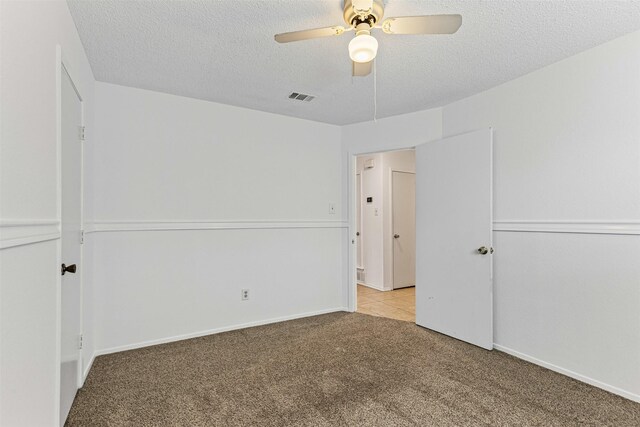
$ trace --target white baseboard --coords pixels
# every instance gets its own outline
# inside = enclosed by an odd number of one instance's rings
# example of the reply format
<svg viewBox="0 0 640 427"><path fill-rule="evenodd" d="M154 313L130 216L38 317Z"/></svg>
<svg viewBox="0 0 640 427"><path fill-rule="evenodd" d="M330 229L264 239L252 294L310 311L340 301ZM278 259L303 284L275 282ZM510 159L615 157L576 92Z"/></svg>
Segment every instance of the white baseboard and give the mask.
<svg viewBox="0 0 640 427"><path fill-rule="evenodd" d="M385 289L374 285L368 284L364 282L358 281L357 284L360 285L370 288L380 291L385 291Z"/></svg>
<svg viewBox="0 0 640 427"><path fill-rule="evenodd" d="M591 378L541 360L509 348L494 343L494 349L548 369L559 373L588 384L602 389L630 400L640 403L640 395L616 387Z"/></svg>
<svg viewBox="0 0 640 427"><path fill-rule="evenodd" d="M180 335L121 346L98 350L94 352L94 357L130 350L179 341L194 338L230 331L264 325L302 318L342 311L349 311L345 306L335 308L303 313L258 321L222 327L198 332Z"/></svg>

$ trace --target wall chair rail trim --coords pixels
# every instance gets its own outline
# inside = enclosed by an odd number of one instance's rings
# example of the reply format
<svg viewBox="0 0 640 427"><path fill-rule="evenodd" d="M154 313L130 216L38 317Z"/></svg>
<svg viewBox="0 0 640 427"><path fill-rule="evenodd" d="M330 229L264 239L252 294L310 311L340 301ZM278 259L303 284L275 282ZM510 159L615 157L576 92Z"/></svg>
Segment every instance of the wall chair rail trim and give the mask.
<svg viewBox="0 0 640 427"><path fill-rule="evenodd" d="M86 224L85 233L109 232L144 231L185 230L213 230L236 229L282 229L305 228L348 228L348 222L344 221L311 220L307 221L280 221L262 220L240 221L219 221L194 220L190 221L97 221Z"/></svg>
<svg viewBox="0 0 640 427"><path fill-rule="evenodd" d="M60 230L60 221L51 219L42 219L20 220L11 219L7 220L0 220L0 249L4 249L13 247L59 239L61 235Z"/></svg>
<svg viewBox="0 0 640 427"><path fill-rule="evenodd" d="M493 222L493 230L497 232L526 232L549 233L598 234L629 235L640 235L640 220L608 221L561 220L497 220Z"/></svg>

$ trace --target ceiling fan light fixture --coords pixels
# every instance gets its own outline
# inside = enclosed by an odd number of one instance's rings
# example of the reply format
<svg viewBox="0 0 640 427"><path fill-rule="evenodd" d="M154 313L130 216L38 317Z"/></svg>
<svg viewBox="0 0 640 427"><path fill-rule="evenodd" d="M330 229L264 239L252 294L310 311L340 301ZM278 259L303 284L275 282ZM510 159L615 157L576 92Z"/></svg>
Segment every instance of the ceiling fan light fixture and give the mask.
<svg viewBox="0 0 640 427"><path fill-rule="evenodd" d="M348 48L350 57L354 62L363 63L369 62L376 57L378 46L377 40L366 31L359 34L350 41Z"/></svg>
<svg viewBox="0 0 640 427"><path fill-rule="evenodd" d="M371 35L371 31L377 28L390 35L401 34L427 35L446 34L455 34L462 24L462 16L458 14L424 15L418 16L404 16L387 18L383 21L385 0L343 0L343 17L346 27L338 26L319 28L276 34L274 38L277 43L286 43L341 35L351 31L355 31L355 36L348 44L349 55L352 62L352 77L363 77L375 72L373 60L377 57L378 41Z"/></svg>

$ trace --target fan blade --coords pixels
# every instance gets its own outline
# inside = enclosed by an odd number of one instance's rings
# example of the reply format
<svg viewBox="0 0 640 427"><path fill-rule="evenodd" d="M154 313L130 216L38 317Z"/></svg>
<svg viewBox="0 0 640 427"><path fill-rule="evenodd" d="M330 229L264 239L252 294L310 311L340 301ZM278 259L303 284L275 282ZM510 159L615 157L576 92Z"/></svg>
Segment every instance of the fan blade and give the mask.
<svg viewBox="0 0 640 427"><path fill-rule="evenodd" d="M405 17L397 17L386 19L382 24L383 31L388 34L453 34L459 29L462 23L462 16L457 14L449 15L433 15Z"/></svg>
<svg viewBox="0 0 640 427"><path fill-rule="evenodd" d="M285 43L303 40L325 37L331 36L340 35L345 31L345 28L341 26L334 26L330 27L290 32L278 34L274 36L275 40L280 43Z"/></svg>
<svg viewBox="0 0 640 427"><path fill-rule="evenodd" d="M366 63L360 63L353 61L352 60L353 66L353 76L366 76L370 74L372 70L374 60L372 60Z"/></svg>

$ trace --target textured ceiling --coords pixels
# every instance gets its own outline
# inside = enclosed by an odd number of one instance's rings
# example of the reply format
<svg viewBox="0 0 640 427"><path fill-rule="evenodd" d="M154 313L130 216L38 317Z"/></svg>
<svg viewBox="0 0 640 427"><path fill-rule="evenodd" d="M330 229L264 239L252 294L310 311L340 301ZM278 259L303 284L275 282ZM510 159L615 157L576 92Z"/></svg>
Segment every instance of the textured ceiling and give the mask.
<svg viewBox="0 0 640 427"><path fill-rule="evenodd" d="M374 119L374 76L352 78L347 46L353 34L279 45L273 39L274 33L342 24L342 0L230 0L208 1L92 1L68 0L69 5L97 80L342 125ZM463 14L463 24L457 34L445 36L389 36L379 30L374 33L380 44L377 60L377 118L440 106L482 91L622 35L640 29L640 1L589 0L569 1L386 0L385 16L455 13ZM287 97L293 91L317 96L312 102L291 101Z"/></svg>

